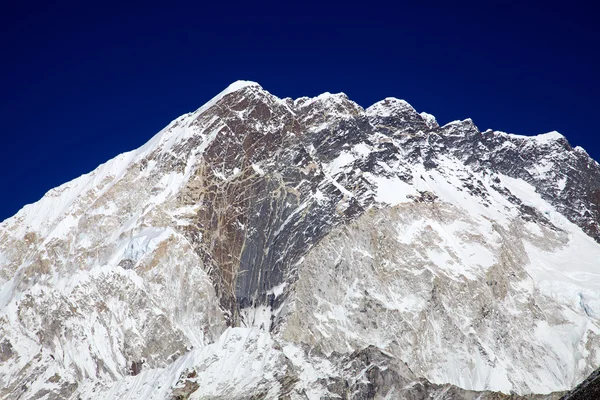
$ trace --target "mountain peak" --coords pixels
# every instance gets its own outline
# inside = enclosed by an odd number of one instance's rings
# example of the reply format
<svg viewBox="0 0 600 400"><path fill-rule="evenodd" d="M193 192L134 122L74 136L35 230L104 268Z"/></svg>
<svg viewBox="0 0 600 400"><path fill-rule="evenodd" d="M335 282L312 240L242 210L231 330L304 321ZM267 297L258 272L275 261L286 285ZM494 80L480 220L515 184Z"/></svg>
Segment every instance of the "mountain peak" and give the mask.
<svg viewBox="0 0 600 400"><path fill-rule="evenodd" d="M388 97L375 103L366 109L367 114L380 116L385 117L397 114L404 113L416 114L416 111L407 101L393 97Z"/></svg>
<svg viewBox="0 0 600 400"><path fill-rule="evenodd" d="M211 107L224 97L229 94L251 87L255 87L259 89L263 88L257 83L252 81L238 80L231 84L226 88L194 112L198 115Z"/></svg>
<svg viewBox="0 0 600 400"><path fill-rule="evenodd" d="M247 87L252 86L262 88L261 85L256 82L252 81L242 80L237 80L229 85L225 90L224 90L219 94L223 95L240 90Z"/></svg>
<svg viewBox="0 0 600 400"><path fill-rule="evenodd" d="M445 134L450 135L463 135L467 133L478 133L479 131L477 127L471 118L467 118L463 120L458 120L452 121L448 123L441 127Z"/></svg>

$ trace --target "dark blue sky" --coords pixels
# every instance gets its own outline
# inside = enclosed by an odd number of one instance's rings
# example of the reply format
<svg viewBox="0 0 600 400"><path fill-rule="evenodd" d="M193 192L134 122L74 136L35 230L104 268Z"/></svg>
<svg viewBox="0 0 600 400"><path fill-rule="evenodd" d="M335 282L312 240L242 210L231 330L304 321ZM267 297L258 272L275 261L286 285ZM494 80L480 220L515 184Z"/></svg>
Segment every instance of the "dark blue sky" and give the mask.
<svg viewBox="0 0 600 400"><path fill-rule="evenodd" d="M343 92L365 107L387 96L404 98L418 110L434 114L440 123L471 117L482 130L490 128L527 135L556 130L600 160L600 146L597 134L600 37L596 10L573 2L528 4L524 2L481 2L476 6L466 3L421 1L402 5L380 2L287 5L283 2L220 2L222 6L193 2L165 1L156 6L141 2L136 6L107 2L41 2L22 0L8 7L5 3L0 13L0 116L2 132L0 150L0 222L26 204L38 200L47 190L87 172L116 155L140 146L175 117L197 108L236 79L254 80L279 97L313 96L326 91Z"/></svg>

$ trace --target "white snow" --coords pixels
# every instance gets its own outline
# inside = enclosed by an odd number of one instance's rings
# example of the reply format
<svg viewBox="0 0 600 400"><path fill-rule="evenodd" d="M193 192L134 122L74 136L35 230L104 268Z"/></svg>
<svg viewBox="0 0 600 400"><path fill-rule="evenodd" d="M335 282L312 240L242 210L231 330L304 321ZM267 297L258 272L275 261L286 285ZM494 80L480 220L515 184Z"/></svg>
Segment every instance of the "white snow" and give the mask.
<svg viewBox="0 0 600 400"><path fill-rule="evenodd" d="M364 158L368 156L372 151L372 150L367 144L363 143L358 143L360 144L356 144L352 149L352 152L356 154L361 158Z"/></svg>
<svg viewBox="0 0 600 400"><path fill-rule="evenodd" d="M265 175L265 173L261 166L255 163L253 163L252 166L253 169L258 175L263 176Z"/></svg>
<svg viewBox="0 0 600 400"><path fill-rule="evenodd" d="M323 165L323 169L332 176L336 175L343 170L344 167L354 162L355 158L350 152L342 151L339 156L330 163Z"/></svg>
<svg viewBox="0 0 600 400"><path fill-rule="evenodd" d="M551 131L551 132L530 136L514 134L510 133L498 132L505 134L509 137L516 139L526 140L530 141L533 140L538 144L545 145L549 144L561 139L565 139L563 135L556 131Z"/></svg>
<svg viewBox="0 0 600 400"><path fill-rule="evenodd" d="M227 95L245 88L248 87L256 87L260 88L260 85L257 83L252 81L238 80L229 85L229 86L206 103L194 112L194 114L200 114L207 110L217 103L220 100Z"/></svg>
<svg viewBox="0 0 600 400"><path fill-rule="evenodd" d="M418 115L420 115L426 123L428 127L433 128L437 126L438 126L438 124L436 118L432 115L428 113L424 112L422 112Z"/></svg>
<svg viewBox="0 0 600 400"><path fill-rule="evenodd" d="M317 201L320 204L324 204L328 199L326 195L318 189L316 189L315 194L314 192L313 196Z"/></svg>
<svg viewBox="0 0 600 400"><path fill-rule="evenodd" d="M406 183L401 180L396 176L389 178L381 176L377 176L369 173L365 173L364 177L376 186L375 199L378 202L388 204L393 206L410 200L406 196L417 194L413 186Z"/></svg>
<svg viewBox="0 0 600 400"><path fill-rule="evenodd" d="M347 96L343 93L337 93L333 94L329 92L325 92L313 98L300 98L298 102L297 100L296 105L302 108L305 108L315 103L322 102L330 102L340 104L347 100Z"/></svg>
<svg viewBox="0 0 600 400"><path fill-rule="evenodd" d="M167 368L142 370L139 375L126 377L106 389L95 387L91 381L86 384L80 394L81 399L107 399L130 398L163 400L168 397L174 388L177 388L180 378L185 378L193 369L198 368L197 377L190 380L198 384L200 388L191 395L190 399L217 397L237 398L245 396L248 392L266 390L268 399L277 399L279 392L279 385L275 376L285 371L285 367L279 360L282 354L273 347L273 340L269 334L255 328L228 328L215 343L199 349L193 350L178 359Z"/></svg>
<svg viewBox="0 0 600 400"><path fill-rule="evenodd" d="M566 186L567 180L566 176L561 178L556 181L556 185L559 191L564 191L564 190Z"/></svg>
<svg viewBox="0 0 600 400"><path fill-rule="evenodd" d="M287 286L287 282L282 282L282 283L274 287L266 293L269 294L273 294L275 297L276 298L282 295L286 286Z"/></svg>
<svg viewBox="0 0 600 400"><path fill-rule="evenodd" d="M539 143L543 143L545 144L556 141L561 139L565 139L563 135L556 131L552 131L544 134L540 134L532 137L534 139Z"/></svg>
<svg viewBox="0 0 600 400"><path fill-rule="evenodd" d="M357 159L363 159L367 157L372 151L372 150L367 144L363 143L359 143L352 147L351 151L342 151L334 160L327 164L323 164L323 168L329 175L334 176L343 171Z"/></svg>

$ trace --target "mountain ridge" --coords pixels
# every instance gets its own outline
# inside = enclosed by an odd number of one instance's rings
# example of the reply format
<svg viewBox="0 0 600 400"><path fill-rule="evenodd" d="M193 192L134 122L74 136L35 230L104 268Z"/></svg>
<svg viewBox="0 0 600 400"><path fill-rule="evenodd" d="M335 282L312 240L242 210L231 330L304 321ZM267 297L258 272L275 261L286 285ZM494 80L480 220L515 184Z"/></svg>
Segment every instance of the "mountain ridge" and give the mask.
<svg viewBox="0 0 600 400"><path fill-rule="evenodd" d="M202 384L203 352L216 342L247 358L248 368L267 380L263 387L246 382L235 396L255 394L319 397L341 393L357 377L343 371L342 365L352 359L365 367L360 350L372 346L390 356L378 368L398 371L373 393L395 393L394 379L426 379L436 384L452 384L465 389L545 393L571 388L593 370L598 360L598 300L593 258L599 255L600 169L597 163L554 133L528 138L491 131L480 132L470 119L439 126L433 117L419 114L403 100L388 98L364 109L341 94L324 94L314 98L278 99L253 82L237 81L196 111L178 117L140 149L120 155L85 175L55 189L0 224L1 325L8 356L0 365L7 373L8 399L25 386L24 396L33 396L35 387L54 395L94 397L93 390L131 390L118 385L134 381L152 388L143 371L164 371L177 360L188 360L189 389ZM209 397L240 384L234 379L200 394ZM251 367L253 356L269 358L263 369ZM236 347L236 337L247 338L253 350ZM104 332L90 348L85 343L99 331ZM45 308L56 310L51 320L45 316ZM33 382L32 367L42 371ZM578 259L576 270L564 269Z"/></svg>
<svg viewBox="0 0 600 400"><path fill-rule="evenodd" d="M204 104L195 110L182 115L170 122L167 127L184 117L200 113L204 111L228 94L253 86L264 90L258 82L246 80L237 80L232 83L222 91ZM566 139L563 135L556 131L531 135L522 135L489 129L481 133L493 132L500 134L505 134L513 138L526 139L542 138L550 134L553 138L557 133L556 139ZM357 106L362 108L367 112L371 108L385 101L397 101L405 104L411 109L416 111L408 101L394 97L387 97L365 108L353 102ZM313 98L305 97L301 97L295 100L290 98L284 98L283 100L291 100L294 102L304 99L317 99L322 96L325 97L340 95L348 99L348 97L344 92L335 93L325 92ZM147 143L136 149L119 154L108 161L99 165L99 167L117 158L138 150L149 145L152 141L152 137ZM470 117L463 120L456 120L450 121L441 127L443 128L449 125L467 123L474 123ZM90 171L72 179L65 183L68 183L92 172ZM581 146L576 146L575 148L587 155L588 153ZM43 197L65 184L63 184L46 192ZM419 113L432 117L437 126L437 123L434 116L425 112ZM0 221L0 224L13 217L9 216L4 221ZM24 205L24 207L38 203L36 202ZM157 136L163 132L164 129L155 135ZM19 209L15 214L19 214Z"/></svg>

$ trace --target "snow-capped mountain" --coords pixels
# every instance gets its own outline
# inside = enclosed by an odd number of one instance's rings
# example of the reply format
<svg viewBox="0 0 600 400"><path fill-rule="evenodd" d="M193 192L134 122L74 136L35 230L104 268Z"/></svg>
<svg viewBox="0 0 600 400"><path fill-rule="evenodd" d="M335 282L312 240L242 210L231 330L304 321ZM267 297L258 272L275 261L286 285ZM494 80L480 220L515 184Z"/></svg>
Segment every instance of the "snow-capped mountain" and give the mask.
<svg viewBox="0 0 600 400"><path fill-rule="evenodd" d="M140 399L189 398L368 398L451 399L502 398L499 392L550 398L577 385L600 364L600 165L556 132L530 137L491 131L480 132L471 120L455 121L440 127L432 115L417 112L407 102L390 97L364 109L341 94L323 94L315 98L279 99L253 82L236 82L198 110L176 119L139 149L121 155L86 174L53 190L0 225L0 398Z"/></svg>

